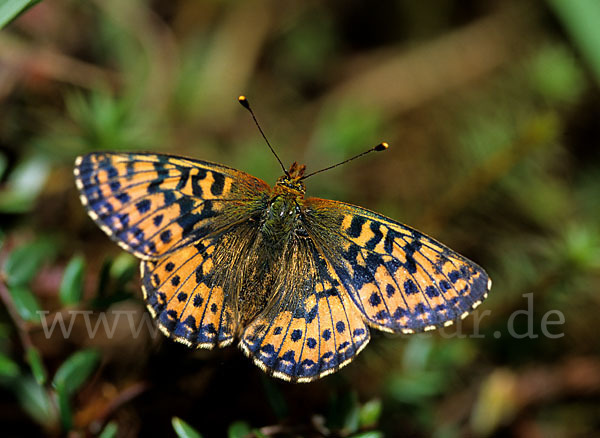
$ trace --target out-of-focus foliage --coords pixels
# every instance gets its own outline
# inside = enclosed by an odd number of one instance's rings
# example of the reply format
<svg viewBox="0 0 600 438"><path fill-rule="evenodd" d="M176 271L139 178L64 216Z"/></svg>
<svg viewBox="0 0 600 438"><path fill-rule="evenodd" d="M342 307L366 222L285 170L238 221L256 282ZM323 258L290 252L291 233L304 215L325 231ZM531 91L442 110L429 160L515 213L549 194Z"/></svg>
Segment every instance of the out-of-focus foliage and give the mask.
<svg viewBox="0 0 600 438"><path fill-rule="evenodd" d="M0 29L1 29L30 7L34 5L41 0L0 0Z"/></svg>
<svg viewBox="0 0 600 438"><path fill-rule="evenodd" d="M498 1L465 0L364 2L194 1L100 1L77 2L0 0L0 207L0 423L3 436L205 436L256 437L302 436L381 437L589 436L600 430L600 319L600 63L600 3L594 0ZM391 148L307 180L309 194L359 204L417 227L481 264L495 281L489 298L473 315L453 326L426 335L396 336L373 331L370 345L346 368L315 383L292 385L266 376L234 347L198 352L163 339L146 311L140 292L137 260L119 249L85 215L74 186L72 171L75 156L94 150L141 150L184 155L219 162L274 182L281 171L247 114L236 101L239 93L248 96L263 127L285 164L300 160L313 172L387 140Z"/></svg>
<svg viewBox="0 0 600 438"><path fill-rule="evenodd" d="M177 417L173 417L172 422L173 428L179 438L201 438L201 435L191 426L187 423L181 419Z"/></svg>

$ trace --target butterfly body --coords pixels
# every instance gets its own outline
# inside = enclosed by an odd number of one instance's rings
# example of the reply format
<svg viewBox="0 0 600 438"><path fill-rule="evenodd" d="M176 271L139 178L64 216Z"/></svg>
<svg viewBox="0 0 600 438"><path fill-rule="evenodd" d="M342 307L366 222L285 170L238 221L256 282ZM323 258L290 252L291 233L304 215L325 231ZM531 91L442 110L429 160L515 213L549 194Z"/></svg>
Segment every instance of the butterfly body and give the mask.
<svg viewBox="0 0 600 438"><path fill-rule="evenodd" d="M304 168L295 163L272 187L249 174L217 164L168 155L96 153L77 158L74 172L82 201L93 220L119 245L141 259L142 290L149 310L165 335L190 346L208 348L227 346L239 338L241 349L262 369L277 377L297 382L310 381L331 373L352 360L369 342L369 327L392 332L413 333L447 325L477 307L486 296L491 283L482 268L420 232L371 211L345 203L305 197Z"/></svg>

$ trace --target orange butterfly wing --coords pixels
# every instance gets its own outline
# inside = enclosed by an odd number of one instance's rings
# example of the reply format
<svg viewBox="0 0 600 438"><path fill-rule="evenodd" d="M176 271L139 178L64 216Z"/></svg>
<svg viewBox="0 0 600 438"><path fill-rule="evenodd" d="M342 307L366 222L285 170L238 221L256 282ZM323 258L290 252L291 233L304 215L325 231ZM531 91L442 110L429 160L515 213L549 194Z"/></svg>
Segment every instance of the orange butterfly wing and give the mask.
<svg viewBox="0 0 600 438"><path fill-rule="evenodd" d="M165 155L106 153L93 153L77 158L74 172L81 199L92 219L115 241L127 251L144 260L153 260L209 235L219 232L252 215L255 210L263 208L264 198L271 188L263 181L243 172L213 163Z"/></svg>
<svg viewBox="0 0 600 438"><path fill-rule="evenodd" d="M278 277L273 291L273 298L266 309L245 329L239 346L262 369L279 378L290 381L301 382L311 381L334 372L351 361L367 344L370 338L369 330L356 306L352 303L344 287L336 278L330 264L324 259L310 239L296 237L280 257Z"/></svg>
<svg viewBox="0 0 600 438"><path fill-rule="evenodd" d="M305 204L307 231L323 251L339 279L355 305L369 324L381 330L408 333L420 332L451 324L456 318L463 318L486 298L492 281L481 267L420 232L376 213L353 205L315 198L307 198Z"/></svg>

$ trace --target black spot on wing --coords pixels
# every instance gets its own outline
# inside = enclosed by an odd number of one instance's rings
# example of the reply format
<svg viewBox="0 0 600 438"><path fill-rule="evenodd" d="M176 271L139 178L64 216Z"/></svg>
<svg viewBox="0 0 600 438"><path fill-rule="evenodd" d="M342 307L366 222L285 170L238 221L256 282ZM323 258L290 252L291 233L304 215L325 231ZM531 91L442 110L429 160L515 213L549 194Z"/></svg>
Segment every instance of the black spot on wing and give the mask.
<svg viewBox="0 0 600 438"><path fill-rule="evenodd" d="M118 194L117 193L116 197L122 205L123 204L128 203L130 200L131 199L128 193L124 192L122 192Z"/></svg>
<svg viewBox="0 0 600 438"><path fill-rule="evenodd" d="M201 307L203 303L203 297L198 294L194 296L193 302L193 306L196 307Z"/></svg>
<svg viewBox="0 0 600 438"><path fill-rule="evenodd" d="M363 227L366 222L366 218L356 215L352 218L350 226L347 231L348 235L353 238L356 238L360 236Z"/></svg>
<svg viewBox="0 0 600 438"><path fill-rule="evenodd" d="M212 172L213 177L214 181L211 185L211 191L212 195L217 196L223 195L222 194L224 189L225 179L224 175L220 173Z"/></svg>
<svg viewBox="0 0 600 438"><path fill-rule="evenodd" d="M163 243L169 243L171 240L172 235L170 230L167 229L160 234L160 238Z"/></svg>
<svg viewBox="0 0 600 438"><path fill-rule="evenodd" d="M419 293L419 289L415 283L412 279L408 279L404 282L403 289L404 287L404 292L408 295L413 295Z"/></svg>
<svg viewBox="0 0 600 438"><path fill-rule="evenodd" d="M386 294L388 298L392 297L395 293L396 290L394 286L390 284L387 284L386 289Z"/></svg>
<svg viewBox="0 0 600 438"><path fill-rule="evenodd" d="M169 206L173 204L175 202L176 198L176 196L174 192L167 190L168 191L163 191L163 202L165 206Z"/></svg>
<svg viewBox="0 0 600 438"><path fill-rule="evenodd" d="M377 244L382 240L383 236L383 234L380 229L380 225L377 222L373 221L370 224L370 228L374 235L365 245L366 248L370 250L374 250Z"/></svg>
<svg viewBox="0 0 600 438"><path fill-rule="evenodd" d="M115 167L113 167L112 165L108 167L107 172L109 178L115 178L118 176L118 172Z"/></svg>
<svg viewBox="0 0 600 438"><path fill-rule="evenodd" d="M296 342L301 339L302 335L302 331L298 329L294 329L291 334L291 338L293 342Z"/></svg>
<svg viewBox="0 0 600 438"><path fill-rule="evenodd" d="M151 204L150 200L146 199L139 201L136 205L136 207L139 213L142 214L146 213L150 210Z"/></svg>
<svg viewBox="0 0 600 438"><path fill-rule="evenodd" d="M435 287L431 285L428 285L425 290L425 294L430 298L434 298L439 296L440 294L439 290Z"/></svg>
<svg viewBox="0 0 600 438"><path fill-rule="evenodd" d="M176 188L176 190L182 190L186 185L189 179L190 172L190 168L184 167L179 169L181 172Z"/></svg>

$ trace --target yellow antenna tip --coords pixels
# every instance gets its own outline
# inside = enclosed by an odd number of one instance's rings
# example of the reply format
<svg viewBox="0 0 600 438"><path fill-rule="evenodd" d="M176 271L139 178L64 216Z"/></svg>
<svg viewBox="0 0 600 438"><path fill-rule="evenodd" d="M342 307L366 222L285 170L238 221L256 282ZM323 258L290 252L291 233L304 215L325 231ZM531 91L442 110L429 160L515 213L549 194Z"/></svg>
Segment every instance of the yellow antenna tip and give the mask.
<svg viewBox="0 0 600 438"><path fill-rule="evenodd" d="M244 95L240 95L238 98L239 103L245 108L248 109L250 109L248 100L247 99Z"/></svg>
<svg viewBox="0 0 600 438"><path fill-rule="evenodd" d="M376 151L382 151L386 150L389 146L390 145L386 142L383 142L374 147L375 152Z"/></svg>

